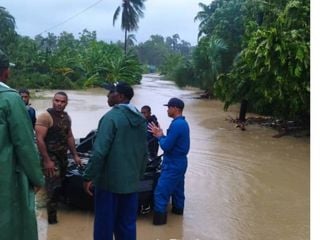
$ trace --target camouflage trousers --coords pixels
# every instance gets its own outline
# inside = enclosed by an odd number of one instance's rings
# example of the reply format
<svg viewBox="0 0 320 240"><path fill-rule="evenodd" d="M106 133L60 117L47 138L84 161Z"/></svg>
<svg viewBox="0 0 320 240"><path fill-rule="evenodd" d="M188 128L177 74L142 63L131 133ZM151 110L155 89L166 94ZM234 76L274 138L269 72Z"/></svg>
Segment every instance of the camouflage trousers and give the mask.
<svg viewBox="0 0 320 240"><path fill-rule="evenodd" d="M56 216L59 201L61 197L62 191L62 183L65 177L67 169L68 163L68 161L66 155L61 156L57 155L50 155L51 160L54 161L55 165L55 172L54 176L50 177L46 176L45 179L45 185L47 197L46 205L47 209L48 217L52 216Z"/></svg>

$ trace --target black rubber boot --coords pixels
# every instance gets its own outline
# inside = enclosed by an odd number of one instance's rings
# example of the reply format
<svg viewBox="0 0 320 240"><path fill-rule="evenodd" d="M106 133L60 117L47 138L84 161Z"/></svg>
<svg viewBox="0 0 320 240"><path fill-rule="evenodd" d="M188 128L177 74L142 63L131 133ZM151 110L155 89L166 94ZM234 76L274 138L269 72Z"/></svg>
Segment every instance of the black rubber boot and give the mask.
<svg viewBox="0 0 320 240"><path fill-rule="evenodd" d="M52 213L48 214L48 223L51 224L57 224L58 223L57 219L57 215L55 211L55 213L51 212Z"/></svg>
<svg viewBox="0 0 320 240"><path fill-rule="evenodd" d="M54 224L58 223L57 218L57 207L56 203L48 202L47 205L47 209L48 223L50 224Z"/></svg>
<svg viewBox="0 0 320 240"><path fill-rule="evenodd" d="M154 212L153 219L153 224L156 225L163 225L167 223L167 213L164 213Z"/></svg>
<svg viewBox="0 0 320 240"><path fill-rule="evenodd" d="M178 215L183 215L183 213L184 209L182 208L177 208L173 206L172 209L172 213Z"/></svg>

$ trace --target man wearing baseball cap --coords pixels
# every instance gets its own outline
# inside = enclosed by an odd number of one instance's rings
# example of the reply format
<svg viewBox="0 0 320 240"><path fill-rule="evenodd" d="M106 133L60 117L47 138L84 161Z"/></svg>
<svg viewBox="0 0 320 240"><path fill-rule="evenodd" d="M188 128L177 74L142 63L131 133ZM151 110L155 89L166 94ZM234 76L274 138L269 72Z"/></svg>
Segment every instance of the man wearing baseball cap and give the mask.
<svg viewBox="0 0 320 240"><path fill-rule="evenodd" d="M128 83L121 82L114 85L105 85L104 87L109 90L108 97L108 105L113 108L109 111L100 119L96 137L93 147L92 155L89 161L84 174L84 186L85 190L89 195L93 194L91 186L92 182L95 187L94 193L95 198L94 240L107 239L117 239L136 240L136 221L138 209L138 188L140 180L143 176L148 158L147 141L147 137L146 133L147 129L146 122L143 116L130 102L134 94L132 87Z"/></svg>
<svg viewBox="0 0 320 240"><path fill-rule="evenodd" d="M37 224L35 212L35 193L44 183L38 152L35 147L34 140L33 128L24 104L19 94L13 89L6 85L7 80L9 76L9 58L0 50L0 141L1 145L0 152L1 159L0 166L0 240L7 240L17 239L22 240L38 240L37 228Z"/></svg>
<svg viewBox="0 0 320 240"><path fill-rule="evenodd" d="M104 84L103 87L111 93L115 92L126 95L129 100L129 102L132 98L134 94L132 87L128 84L124 82L116 82L118 83L110 84Z"/></svg>
<svg viewBox="0 0 320 240"><path fill-rule="evenodd" d="M184 107L184 102L178 98L171 98L168 103L164 105L168 107L167 112L169 117L173 118L168 130L167 131L167 135L165 136L162 129L151 123L148 126L149 131L153 133L154 136L158 138L159 143L164 153L163 157L162 170L154 194L154 208L153 225L162 225L167 223L167 214L166 209L171 197L172 201L172 213L183 216L185 195L184 194L184 185L185 173L187 169L187 156L190 146L190 141L189 126L184 116L182 115Z"/></svg>

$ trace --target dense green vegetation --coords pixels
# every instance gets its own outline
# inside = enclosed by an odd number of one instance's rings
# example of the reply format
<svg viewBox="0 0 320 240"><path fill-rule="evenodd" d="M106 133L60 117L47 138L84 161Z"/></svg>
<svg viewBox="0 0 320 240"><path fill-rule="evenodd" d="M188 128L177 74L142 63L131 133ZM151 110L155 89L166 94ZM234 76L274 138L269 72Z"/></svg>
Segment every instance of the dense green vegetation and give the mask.
<svg viewBox="0 0 320 240"><path fill-rule="evenodd" d="M25 37L18 36L16 42L15 46L19 51L12 50L10 55L12 60L16 65L14 69L11 84L15 86L25 86L31 88L60 88L67 89L89 87L99 85L104 82L114 82L121 79L132 84L140 82L142 72L143 72L142 66L135 55L128 53L126 56L121 48L113 44L107 44L101 41L96 40L95 32L89 32L85 31L81 34L80 39L75 39L73 35L69 33L62 33L57 37L49 33L47 38L37 36L35 40Z"/></svg>
<svg viewBox="0 0 320 240"><path fill-rule="evenodd" d="M47 36L38 35L33 39L29 37L18 35L15 31L15 20L5 8L0 7L0 47L10 56L10 60L16 65L11 72L10 85L15 88L25 87L29 88L64 89L72 89L99 86L103 83L108 82L125 81L131 84L136 84L140 82L143 72L154 72L168 59L175 54L181 54L186 57L191 55L191 45L187 42L180 39L178 34L165 38L158 35L154 35L144 43L135 44L135 39L134 34L126 34L125 42L109 43L97 40L96 31L91 32L85 29L77 38L71 33L63 32L58 36L48 32ZM124 23L126 33L138 28L137 27L137 17L142 15L133 13L128 17L133 16L134 20L130 20L128 24L136 23L131 28ZM137 6L130 9L140 9L142 1L128 1L137 5ZM119 7L115 14L115 17L120 10ZM124 21L123 15L121 20Z"/></svg>
<svg viewBox="0 0 320 240"><path fill-rule="evenodd" d="M172 61L164 72L181 86L192 85L209 91L211 95L223 101L226 109L232 104L242 102L247 102L250 110L259 113L276 117L283 120L298 120L308 124L310 116L310 3L306 0L270 0L266 1L250 0L217 0L208 5L198 4L201 9L194 20L200 21L199 28L199 42L193 53L192 59L183 58L178 61Z"/></svg>
<svg viewBox="0 0 320 240"><path fill-rule="evenodd" d="M294 120L309 123L310 115L310 4L308 0L216 0L207 5L199 2L199 11L194 20L199 22L198 45L194 46L180 38L178 34L166 37L154 34L145 42L136 44L135 37L131 32L138 29L138 19L143 16L144 0L126 1L130 5L122 5L117 8L113 20L116 21L122 6L122 28L125 32L124 42L108 43L97 40L96 32L84 30L77 38L66 32L62 32L59 36L49 33L45 36L37 36L33 39L15 33L15 19L4 8L0 6L0 48L6 51L16 66L12 71L11 86L15 87L72 89L97 86L104 82L126 81L132 84L140 83L143 72L159 72L177 83L179 87L190 86L198 87L225 103L225 110L233 103L247 102L250 111L276 117L283 120ZM126 15L126 7L133 11Z"/></svg>
<svg viewBox="0 0 320 240"><path fill-rule="evenodd" d="M115 44L110 44L97 40L96 31L90 32L84 29L77 39L71 34L63 31L58 37L51 33L44 37L39 35L32 39L28 37L18 35L15 31L15 22L14 17L7 12L5 8L0 7L0 47L10 56L10 60L16 65L12 70L10 85L15 88L24 87L32 88L63 89L71 89L98 86L105 82L125 81L131 84L135 84L139 83L142 77L143 67L138 60L137 55L132 53L132 51L125 54L121 47Z"/></svg>

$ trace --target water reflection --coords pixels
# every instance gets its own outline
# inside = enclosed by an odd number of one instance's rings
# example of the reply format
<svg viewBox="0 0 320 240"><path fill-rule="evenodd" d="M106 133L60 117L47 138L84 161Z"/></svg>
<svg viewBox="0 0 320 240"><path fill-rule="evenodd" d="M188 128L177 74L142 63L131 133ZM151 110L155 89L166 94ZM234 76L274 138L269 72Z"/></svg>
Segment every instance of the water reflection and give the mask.
<svg viewBox="0 0 320 240"><path fill-rule="evenodd" d="M173 83L161 80L154 76L148 76L143 79L142 84L135 87L135 95L133 102L139 110L145 104L150 105L153 113L157 116L162 128L166 130L172 120L167 117L166 109L163 105L172 97L181 97L185 102L186 107L184 113L188 120L191 128L191 150L189 156L189 167L186 176L186 207L184 217L169 214L167 226L152 226L151 215L139 217L138 222L138 239L144 240L157 239L167 239L204 240L208 239L225 240L272 240L276 239L291 240L309 239L309 178L310 174L309 161L310 157L309 146L309 139L288 137L272 138L274 131L254 125L247 126L247 131L241 131L235 128L231 122L225 120L230 116L235 117L237 113L238 107L231 107L228 112L223 112L223 105L217 101L196 99L196 89L178 89ZM106 103L106 91L102 89L94 89L86 91L67 91L70 100L67 109L72 118L73 129L75 137L82 137L97 126L99 119L109 108ZM64 209L59 216L60 221L58 225L47 227L43 210L39 210L39 216L41 240L48 239L74 239L83 240L92 239L92 214L69 209ZM51 106L51 99L53 91L43 93L49 99L31 101L38 113Z"/></svg>

